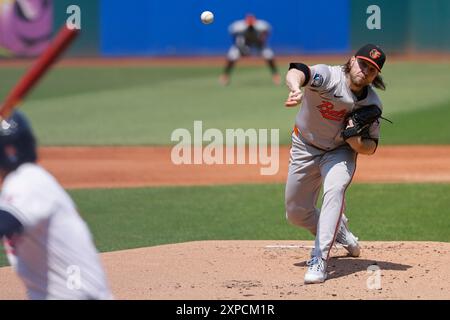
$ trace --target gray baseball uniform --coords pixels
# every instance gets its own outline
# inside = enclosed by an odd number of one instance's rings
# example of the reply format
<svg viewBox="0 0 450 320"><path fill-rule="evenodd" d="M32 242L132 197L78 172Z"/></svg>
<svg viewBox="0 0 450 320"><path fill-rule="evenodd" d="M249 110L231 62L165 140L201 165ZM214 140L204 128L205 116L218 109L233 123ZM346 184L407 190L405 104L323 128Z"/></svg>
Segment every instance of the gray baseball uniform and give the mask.
<svg viewBox="0 0 450 320"><path fill-rule="evenodd" d="M285 194L286 216L291 223L306 228L316 236L315 245L316 254L326 260L334 242L345 204L345 191L350 184L355 171L357 154L341 137L341 133L346 124L346 117L349 112L365 105L376 105L382 108L381 101L371 86L366 87L363 96L358 99L349 88L346 81L346 76L341 66L330 66L321 64L310 67L308 76L309 80L305 85L304 94L300 110L297 115L295 129L292 135L292 146L290 154L290 162ZM380 125L377 120L370 128L366 138L371 138L378 142ZM322 183L323 185L323 201L321 211L316 207Z"/></svg>

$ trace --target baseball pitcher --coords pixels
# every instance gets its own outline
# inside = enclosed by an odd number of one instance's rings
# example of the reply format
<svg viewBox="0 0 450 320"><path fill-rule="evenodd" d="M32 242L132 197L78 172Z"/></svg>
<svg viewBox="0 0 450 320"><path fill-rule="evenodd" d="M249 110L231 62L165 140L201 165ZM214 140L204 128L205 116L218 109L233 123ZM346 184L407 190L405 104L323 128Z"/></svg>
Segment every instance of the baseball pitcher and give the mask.
<svg viewBox="0 0 450 320"><path fill-rule="evenodd" d="M308 229L315 237L315 246L307 265L309 266L305 276L305 283L320 283L325 281L327 276L326 271L330 250L335 241L343 245L351 256L357 257L360 253L359 241L348 229L347 219L343 213L345 208L345 193L355 174L357 154L371 155L376 151L380 130L379 120L382 110L382 104L374 89L386 89L380 74L386 58L381 48L375 45L367 44L361 48L342 66L332 66L321 64L310 66L300 63L291 63L286 76L286 83L290 91L285 106L295 106L301 103L292 135L292 147L290 153L290 161L285 194L286 217L292 224ZM316 205L321 187L323 187L323 195L321 211Z"/></svg>

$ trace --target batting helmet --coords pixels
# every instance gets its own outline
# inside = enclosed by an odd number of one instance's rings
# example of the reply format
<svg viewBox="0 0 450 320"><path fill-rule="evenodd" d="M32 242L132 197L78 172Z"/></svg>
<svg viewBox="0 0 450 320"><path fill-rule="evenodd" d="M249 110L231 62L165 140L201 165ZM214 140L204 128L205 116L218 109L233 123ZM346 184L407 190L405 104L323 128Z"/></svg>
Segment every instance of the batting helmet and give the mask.
<svg viewBox="0 0 450 320"><path fill-rule="evenodd" d="M0 168L8 172L14 170L22 164L30 162L36 162L37 158L36 141L30 125L24 114L16 110L9 119L1 121L0 126Z"/></svg>

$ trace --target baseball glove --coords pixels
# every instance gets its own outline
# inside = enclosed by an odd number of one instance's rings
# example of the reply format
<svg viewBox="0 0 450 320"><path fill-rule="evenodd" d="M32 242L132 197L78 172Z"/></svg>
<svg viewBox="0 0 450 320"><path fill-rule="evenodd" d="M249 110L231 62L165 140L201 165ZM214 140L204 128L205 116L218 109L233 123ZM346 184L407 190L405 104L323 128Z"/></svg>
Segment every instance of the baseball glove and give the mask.
<svg viewBox="0 0 450 320"><path fill-rule="evenodd" d="M351 119L354 126L347 128L343 130L342 135L344 141L351 137L356 136L364 136L368 135L368 130L371 124L378 120L381 116L382 112L378 106L374 105L367 105L369 106L364 106L360 108L353 111L348 115L346 124Z"/></svg>

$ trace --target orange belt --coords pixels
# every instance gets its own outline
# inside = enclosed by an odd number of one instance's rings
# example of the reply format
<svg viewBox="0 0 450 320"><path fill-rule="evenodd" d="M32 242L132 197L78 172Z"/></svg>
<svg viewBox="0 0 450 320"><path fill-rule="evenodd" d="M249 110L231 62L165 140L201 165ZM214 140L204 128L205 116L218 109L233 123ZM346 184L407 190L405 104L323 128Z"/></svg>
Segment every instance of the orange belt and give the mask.
<svg viewBox="0 0 450 320"><path fill-rule="evenodd" d="M299 130L295 125L294 127L294 131L297 136L301 135L300 134L300 131Z"/></svg>

